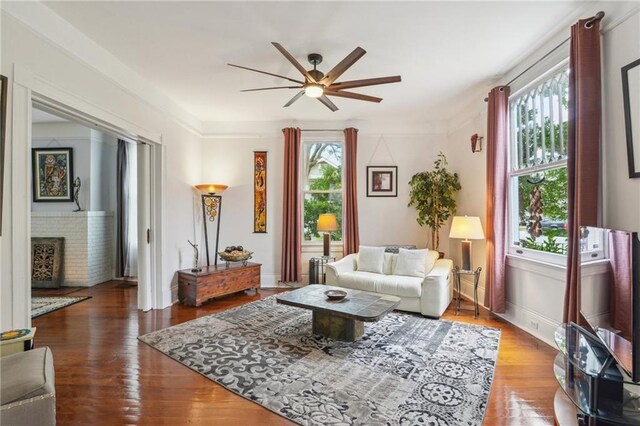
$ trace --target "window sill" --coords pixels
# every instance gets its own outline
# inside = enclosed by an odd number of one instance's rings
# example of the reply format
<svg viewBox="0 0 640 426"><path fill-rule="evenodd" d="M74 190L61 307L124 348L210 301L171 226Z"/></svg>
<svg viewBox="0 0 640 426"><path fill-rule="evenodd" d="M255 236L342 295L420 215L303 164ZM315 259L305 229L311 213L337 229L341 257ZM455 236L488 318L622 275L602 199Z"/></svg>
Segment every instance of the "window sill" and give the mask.
<svg viewBox="0 0 640 426"><path fill-rule="evenodd" d="M531 257L511 253L507 253L507 264L511 263L515 266L519 266L519 265L524 263L529 264L533 264L538 265L544 267L548 267L560 270L566 270L566 265L561 265L557 263L552 262L548 262L540 259L535 259Z"/></svg>
<svg viewBox="0 0 640 426"><path fill-rule="evenodd" d="M302 253L311 253L315 254L323 252L323 247L324 247L322 242L310 242L304 243L303 241L302 246ZM333 241L330 244L330 254L341 254L343 249L343 245L341 241L337 242Z"/></svg>

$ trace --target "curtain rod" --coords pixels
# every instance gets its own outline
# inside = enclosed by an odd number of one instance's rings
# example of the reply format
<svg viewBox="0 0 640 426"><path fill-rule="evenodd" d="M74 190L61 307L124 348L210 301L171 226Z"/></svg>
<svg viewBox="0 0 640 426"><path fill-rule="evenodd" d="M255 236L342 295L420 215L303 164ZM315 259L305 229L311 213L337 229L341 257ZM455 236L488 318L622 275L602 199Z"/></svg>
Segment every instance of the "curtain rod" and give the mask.
<svg viewBox="0 0 640 426"><path fill-rule="evenodd" d="M345 130L343 129L300 129L301 132L342 132ZM286 129L282 129L282 132L286 131L284 130ZM358 129L355 130L358 131Z"/></svg>
<svg viewBox="0 0 640 426"><path fill-rule="evenodd" d="M503 86L509 86L516 81L521 77L556 51L560 48L572 38L568 37L548 52L535 62L528 67L523 71L508 82ZM585 24L585 28L591 28L594 22L601 20L605 15L604 11L600 11L588 20ZM485 97L483 101L488 102L488 97Z"/></svg>

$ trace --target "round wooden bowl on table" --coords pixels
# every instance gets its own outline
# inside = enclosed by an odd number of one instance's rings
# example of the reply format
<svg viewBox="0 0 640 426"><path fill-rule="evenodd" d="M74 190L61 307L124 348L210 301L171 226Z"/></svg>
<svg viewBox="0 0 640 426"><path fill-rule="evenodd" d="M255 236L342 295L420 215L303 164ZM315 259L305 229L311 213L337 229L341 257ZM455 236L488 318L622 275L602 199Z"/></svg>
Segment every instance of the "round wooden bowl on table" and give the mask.
<svg viewBox="0 0 640 426"><path fill-rule="evenodd" d="M328 290L324 292L324 293L330 301L331 300L337 301L343 299L347 296L347 292L342 290Z"/></svg>

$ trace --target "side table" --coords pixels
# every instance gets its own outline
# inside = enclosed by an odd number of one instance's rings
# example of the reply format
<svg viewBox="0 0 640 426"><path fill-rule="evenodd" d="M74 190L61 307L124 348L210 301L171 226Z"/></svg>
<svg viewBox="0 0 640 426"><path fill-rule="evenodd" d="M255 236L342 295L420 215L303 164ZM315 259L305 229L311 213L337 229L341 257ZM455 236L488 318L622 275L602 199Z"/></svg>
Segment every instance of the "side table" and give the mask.
<svg viewBox="0 0 640 426"><path fill-rule="evenodd" d="M325 284L326 280L325 267L326 263L335 262L336 258L333 256L320 256L318 257L312 257L309 262L309 284Z"/></svg>
<svg viewBox="0 0 640 426"><path fill-rule="evenodd" d="M473 298L474 308L474 318L477 318L479 314L478 299L477 291L479 282L480 273L483 268L479 267L475 270L462 270L457 265L454 269L454 289L458 296L455 299L455 315L458 315L461 309L460 307L461 297L461 275L469 275L473 276L473 280L474 294Z"/></svg>
<svg viewBox="0 0 640 426"><path fill-rule="evenodd" d="M208 267L203 267L201 272L194 272L190 269L178 271L178 293L179 301L186 305L199 307L205 302L212 298L250 289L255 289L256 293L260 287L261 273L261 264L249 262L245 264L241 262L232 262L228 266L222 265L212 265Z"/></svg>

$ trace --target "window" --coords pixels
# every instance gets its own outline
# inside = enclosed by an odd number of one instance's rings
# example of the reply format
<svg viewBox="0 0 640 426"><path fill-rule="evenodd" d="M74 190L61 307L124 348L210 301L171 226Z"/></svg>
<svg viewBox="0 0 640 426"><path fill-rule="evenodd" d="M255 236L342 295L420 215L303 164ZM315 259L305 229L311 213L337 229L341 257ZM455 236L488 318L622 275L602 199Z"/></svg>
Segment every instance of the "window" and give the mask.
<svg viewBox="0 0 640 426"><path fill-rule="evenodd" d="M341 142L335 141L304 141L302 145L303 162L302 166L303 182L303 243L322 242L322 237L316 228L319 215L323 213L335 213L338 224L338 230L331 235L331 241L342 241L343 183L343 146Z"/></svg>
<svg viewBox="0 0 640 426"><path fill-rule="evenodd" d="M510 164L509 168L510 196L509 205L511 252L530 257L564 264L567 247L567 165L568 111L568 67L565 65L515 94L509 99L510 115Z"/></svg>

